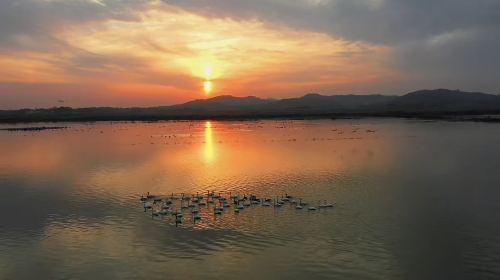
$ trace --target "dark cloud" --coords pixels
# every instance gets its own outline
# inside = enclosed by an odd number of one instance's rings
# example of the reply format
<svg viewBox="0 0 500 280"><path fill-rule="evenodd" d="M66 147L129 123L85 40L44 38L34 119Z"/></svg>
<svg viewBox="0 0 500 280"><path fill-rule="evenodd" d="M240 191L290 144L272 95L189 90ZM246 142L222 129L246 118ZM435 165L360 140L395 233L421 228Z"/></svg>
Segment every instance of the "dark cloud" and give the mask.
<svg viewBox="0 0 500 280"><path fill-rule="evenodd" d="M414 41L398 48L394 59L396 66L415 78L414 87L424 84L430 87L444 87L471 90L482 90L497 94L500 93L500 83L498 79L500 75L500 55L498 51L500 47L500 39L497 35L497 27L489 27L480 29L462 29L439 35L423 41Z"/></svg>
<svg viewBox="0 0 500 280"><path fill-rule="evenodd" d="M7 49L44 51L48 52L67 47L66 43L60 40L54 35L59 31L78 25L95 21L111 19L124 20L137 20L135 11L144 5L146 1L118 0L71 0L67 1L57 0L1 0L0 5L0 48Z"/></svg>
<svg viewBox="0 0 500 280"><path fill-rule="evenodd" d="M169 4L213 16L236 18L256 18L269 22L280 23L285 25L325 32L351 40L360 40L390 45L397 44L403 41L419 39L459 29L486 26L498 26L500 22L500 1L492 0L478 0L474 1L462 0L255 0L251 1L241 0L165 0Z"/></svg>
<svg viewBox="0 0 500 280"><path fill-rule="evenodd" d="M266 22L326 33L352 41L363 41L387 46L395 50L394 67L411 75L411 79L396 87L392 86L387 88L406 90L424 87L459 87L464 89L500 92L500 84L498 78L500 71L500 55L498 51L500 43L500 1L494 0L308 0L236 0L232 1L218 0L167 0L167 3L210 16L240 19L258 19Z"/></svg>

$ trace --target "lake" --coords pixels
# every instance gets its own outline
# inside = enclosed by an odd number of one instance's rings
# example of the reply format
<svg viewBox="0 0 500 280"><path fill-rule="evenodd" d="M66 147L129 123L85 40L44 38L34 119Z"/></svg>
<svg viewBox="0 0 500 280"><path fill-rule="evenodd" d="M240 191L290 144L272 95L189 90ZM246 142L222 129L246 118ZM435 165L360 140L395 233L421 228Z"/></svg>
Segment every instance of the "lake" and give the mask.
<svg viewBox="0 0 500 280"><path fill-rule="evenodd" d="M30 131L0 131L0 279L199 279L500 279L500 123L439 122L391 119L363 119L358 120L313 120L217 121L64 123L65 129ZM250 206L238 213L228 209L216 217L210 209L200 208L201 219L196 222L188 212L180 225L171 217L152 217L151 211L145 210L139 198L146 193L167 195L184 193L205 195L211 191L225 195L255 195L275 199L287 195L299 197L311 205L333 202L336 206L311 211L286 204L281 207ZM3 128L29 125L0 125Z"/></svg>

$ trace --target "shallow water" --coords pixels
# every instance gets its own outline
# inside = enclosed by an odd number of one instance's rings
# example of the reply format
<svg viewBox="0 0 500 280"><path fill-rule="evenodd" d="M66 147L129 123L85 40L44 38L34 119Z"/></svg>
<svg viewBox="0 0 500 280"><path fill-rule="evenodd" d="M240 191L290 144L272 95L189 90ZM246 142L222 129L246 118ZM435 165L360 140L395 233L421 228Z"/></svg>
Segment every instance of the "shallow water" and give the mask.
<svg viewBox="0 0 500 280"><path fill-rule="evenodd" d="M66 124L67 129L59 130L0 132L0 279L99 279L103 278L220 279L306 279L498 279L500 275L500 124L429 122L385 119L361 120L268 121L222 122L213 121L185 122ZM216 218L210 210L201 208L202 219L195 223L188 214L177 228L172 217L152 219L150 212L144 212L138 197L148 191L154 194L223 192L242 195L251 193L268 197L291 194L313 204L325 200L336 203L336 207L312 212L287 206L280 208L253 206L238 214L228 211Z"/></svg>

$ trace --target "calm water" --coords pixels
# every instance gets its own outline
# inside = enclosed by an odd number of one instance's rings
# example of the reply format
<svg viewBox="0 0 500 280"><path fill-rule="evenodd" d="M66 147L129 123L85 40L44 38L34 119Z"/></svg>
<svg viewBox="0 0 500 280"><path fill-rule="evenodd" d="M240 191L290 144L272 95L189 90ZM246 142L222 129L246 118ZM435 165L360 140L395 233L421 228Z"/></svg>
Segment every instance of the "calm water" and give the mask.
<svg viewBox="0 0 500 280"><path fill-rule="evenodd" d="M192 279L323 279L500 279L500 124L407 121L403 120L325 120L318 121L189 122L67 124L68 129L36 132L0 132L0 279L101 279L105 278ZM267 196L294 194L314 203L319 199L337 202L335 208L310 212L286 206L280 209L253 207L237 215L230 211L215 219L208 211L202 210L202 220L195 223L187 215L182 225L176 227L172 218L152 219L150 213L144 211L138 199L142 193L206 193L208 190Z"/></svg>

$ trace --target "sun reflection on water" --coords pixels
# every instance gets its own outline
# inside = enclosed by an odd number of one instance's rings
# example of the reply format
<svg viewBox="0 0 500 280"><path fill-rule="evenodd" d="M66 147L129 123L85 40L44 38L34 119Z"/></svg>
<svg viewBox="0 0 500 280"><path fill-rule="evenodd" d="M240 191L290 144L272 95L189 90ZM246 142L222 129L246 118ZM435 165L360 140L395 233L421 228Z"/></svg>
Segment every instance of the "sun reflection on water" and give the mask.
<svg viewBox="0 0 500 280"><path fill-rule="evenodd" d="M210 163L214 161L214 157L215 157L213 140L212 133L212 125L210 121L206 121L205 126L204 134L205 136L204 155L204 159L206 163Z"/></svg>

